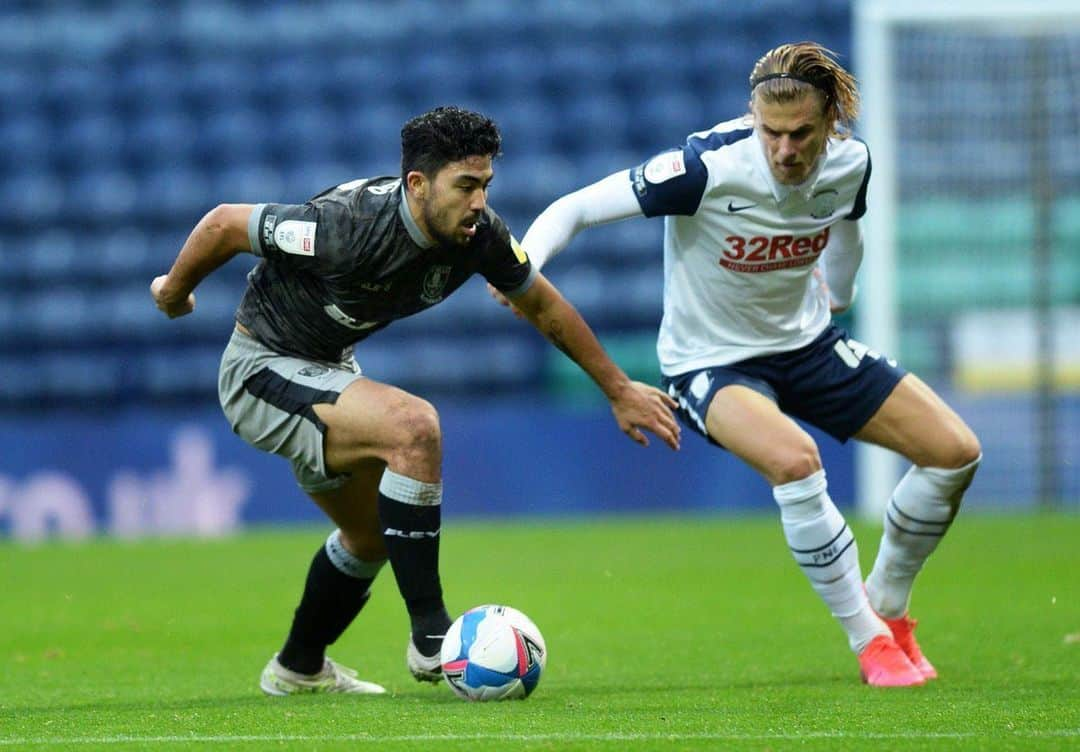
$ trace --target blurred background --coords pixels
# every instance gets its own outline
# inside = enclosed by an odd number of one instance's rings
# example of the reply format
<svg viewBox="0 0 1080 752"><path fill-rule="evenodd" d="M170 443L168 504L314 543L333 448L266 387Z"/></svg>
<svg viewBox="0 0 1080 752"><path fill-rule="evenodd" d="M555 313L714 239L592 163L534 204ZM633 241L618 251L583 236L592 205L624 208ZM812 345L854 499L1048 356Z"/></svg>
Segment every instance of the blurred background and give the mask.
<svg viewBox="0 0 1080 752"><path fill-rule="evenodd" d="M878 143L867 137L876 162L868 212L894 218L888 262L873 280L860 279L864 297L844 323L858 336L881 331L894 356L936 388L980 434L986 456L967 503L975 509L1080 507L1080 35L1075 28L1032 32L1008 23L899 24L885 48L855 55L858 8L848 0L682 0L675 4L646 0L448 0L265 2L100 0L8 1L0 10L0 317L0 534L17 537L226 533L244 525L320 520L281 460L262 455L231 434L216 403L216 366L254 257L237 258L199 286L196 314L173 322L156 312L147 290L151 279L167 270L194 223L218 202L300 202L338 182L399 172L399 129L406 119L443 103L479 109L499 122L505 141L489 200L520 238L536 214L560 195L682 143L688 134L745 112L748 73L761 53L782 42L812 39L832 48L859 78L876 64L874 100L888 117ZM366 341L356 351L364 373L433 400L444 421L447 515L774 512L768 487L748 470L688 432L678 456L658 444L641 450L621 436L598 392L567 359L489 299L480 280L474 280L449 300ZM545 270L599 333L614 358L637 379L658 381L654 337L662 309L661 221L639 219L589 231ZM880 506L885 500L859 499L854 449L816 433L838 504Z"/></svg>

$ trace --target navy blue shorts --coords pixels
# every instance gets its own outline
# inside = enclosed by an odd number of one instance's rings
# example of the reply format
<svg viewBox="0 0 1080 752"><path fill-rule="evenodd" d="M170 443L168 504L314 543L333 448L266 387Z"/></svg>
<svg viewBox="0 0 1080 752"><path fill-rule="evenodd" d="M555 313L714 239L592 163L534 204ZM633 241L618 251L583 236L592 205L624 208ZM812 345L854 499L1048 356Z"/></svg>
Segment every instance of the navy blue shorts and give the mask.
<svg viewBox="0 0 1080 752"><path fill-rule="evenodd" d="M775 402L781 411L820 429L842 442L850 438L869 421L906 373L895 361L887 359L851 338L845 330L831 324L819 337L804 347L788 352L752 358L732 364L697 370L662 379L663 386L679 404L679 417L690 427L715 443L707 433L704 422L708 407L717 391L726 386L737 384L753 389Z"/></svg>

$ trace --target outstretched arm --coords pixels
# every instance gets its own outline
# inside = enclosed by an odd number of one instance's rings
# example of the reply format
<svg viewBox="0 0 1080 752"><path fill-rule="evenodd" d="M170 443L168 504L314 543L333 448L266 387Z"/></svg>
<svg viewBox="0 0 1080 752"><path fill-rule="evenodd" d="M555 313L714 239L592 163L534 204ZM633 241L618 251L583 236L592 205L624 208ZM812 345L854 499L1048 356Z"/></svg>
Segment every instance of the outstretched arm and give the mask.
<svg viewBox="0 0 1080 752"><path fill-rule="evenodd" d="M245 204L222 204L207 213L194 228L181 249L171 269L167 274L156 277L151 284L151 293L158 308L172 319L192 312L195 304L194 289L205 277L235 256L238 252L251 252L248 234L248 222L254 206Z"/></svg>
<svg viewBox="0 0 1080 752"><path fill-rule="evenodd" d="M637 216L644 216L634 193L628 170L623 170L579 190L559 198L540 214L530 227L521 243L533 265L540 269L552 258L564 249L578 232L587 228Z"/></svg>
<svg viewBox="0 0 1080 752"><path fill-rule="evenodd" d="M629 379L623 371L612 361L581 316L541 273L526 292L513 298L514 305L548 340L581 367L598 385L610 402L620 429L638 443L647 447L648 440L643 433L644 429L654 434L674 449L678 449L680 429L672 413L677 404L661 390Z"/></svg>

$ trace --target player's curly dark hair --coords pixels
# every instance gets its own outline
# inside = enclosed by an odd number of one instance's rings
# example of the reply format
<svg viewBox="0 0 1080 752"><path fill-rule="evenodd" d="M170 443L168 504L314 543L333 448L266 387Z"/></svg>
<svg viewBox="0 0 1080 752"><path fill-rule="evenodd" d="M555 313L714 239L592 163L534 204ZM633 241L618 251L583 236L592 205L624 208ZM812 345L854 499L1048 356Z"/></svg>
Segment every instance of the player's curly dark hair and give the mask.
<svg viewBox="0 0 1080 752"><path fill-rule="evenodd" d="M501 148L501 136L494 121L481 114L453 106L441 106L409 120L401 129L402 155L401 164L403 181L410 171L418 171L432 179L448 163L458 161L470 156L498 156Z"/></svg>

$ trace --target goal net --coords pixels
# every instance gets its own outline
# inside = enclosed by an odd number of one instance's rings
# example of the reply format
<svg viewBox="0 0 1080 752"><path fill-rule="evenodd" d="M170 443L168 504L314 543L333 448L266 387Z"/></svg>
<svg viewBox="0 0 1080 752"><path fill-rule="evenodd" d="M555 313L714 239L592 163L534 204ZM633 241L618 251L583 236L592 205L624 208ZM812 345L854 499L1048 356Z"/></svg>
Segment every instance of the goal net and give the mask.
<svg viewBox="0 0 1080 752"><path fill-rule="evenodd" d="M864 99L859 134L868 142L873 160L869 210L864 222L866 249L857 310L857 336L876 349L890 353L937 390L973 426L983 445L984 461L966 503L978 506L1075 505L1080 499L1080 293L1080 2L1073 0L1010 1L990 0L855 0L854 66ZM866 517L878 519L903 468L900 459L883 450L859 447L856 462L858 504Z"/></svg>

